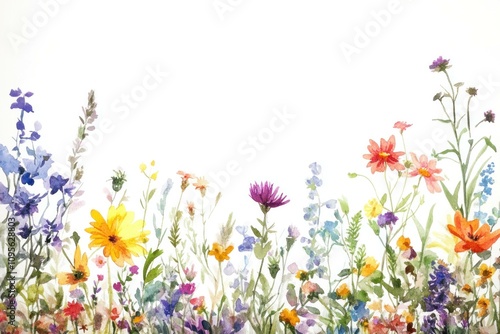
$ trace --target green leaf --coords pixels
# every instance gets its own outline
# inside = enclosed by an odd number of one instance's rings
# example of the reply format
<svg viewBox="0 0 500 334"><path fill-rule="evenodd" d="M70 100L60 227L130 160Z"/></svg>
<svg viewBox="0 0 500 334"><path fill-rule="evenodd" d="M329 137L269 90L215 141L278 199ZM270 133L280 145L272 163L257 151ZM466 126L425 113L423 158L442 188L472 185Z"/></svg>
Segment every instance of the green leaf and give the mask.
<svg viewBox="0 0 500 334"><path fill-rule="evenodd" d="M149 193L147 199L149 202L154 195L156 190L157 189L152 189Z"/></svg>
<svg viewBox="0 0 500 334"><path fill-rule="evenodd" d="M254 253L257 259L261 260L265 258L266 257L268 252L271 250L272 246L271 241L270 241L263 245L260 243L255 244L254 251Z"/></svg>
<svg viewBox="0 0 500 334"><path fill-rule="evenodd" d="M451 193L445 184L446 183L440 182L444 193L452 209L455 211L458 209L458 193L460 189L461 184L460 180L454 190L453 194Z"/></svg>
<svg viewBox="0 0 500 334"><path fill-rule="evenodd" d="M321 315L319 314L321 313L319 309L311 306L306 306L306 307L309 311L310 312L313 314L317 315Z"/></svg>
<svg viewBox="0 0 500 334"><path fill-rule="evenodd" d="M377 236L380 234L380 227L376 221L369 218L368 223L370 227Z"/></svg>
<svg viewBox="0 0 500 334"><path fill-rule="evenodd" d="M41 285L42 284L44 284L50 282L54 277L47 273L41 272L37 280L37 283Z"/></svg>
<svg viewBox="0 0 500 334"><path fill-rule="evenodd" d="M387 193L384 193L381 198L380 200L380 204L383 206L384 206L386 201L387 201Z"/></svg>
<svg viewBox="0 0 500 334"><path fill-rule="evenodd" d="M399 212L406 204L410 198L412 194L410 193L402 199L398 204L396 207L395 212Z"/></svg>
<svg viewBox="0 0 500 334"><path fill-rule="evenodd" d="M348 268L344 268L346 269L343 269L339 272L338 277L340 278L348 276L352 273L352 270Z"/></svg>
<svg viewBox="0 0 500 334"><path fill-rule="evenodd" d="M257 238L261 238L262 236L260 232L259 233L258 229L252 226L250 226L251 229L253 233Z"/></svg>
<svg viewBox="0 0 500 334"><path fill-rule="evenodd" d="M143 269L143 280L146 281L147 273L148 275L149 268L154 260L163 254L163 251L159 249L154 250L156 251L152 251L150 250L147 257L146 258Z"/></svg>
<svg viewBox="0 0 500 334"><path fill-rule="evenodd" d="M444 123L451 123L451 120L441 119L431 119L434 121L438 121Z"/></svg>
<svg viewBox="0 0 500 334"><path fill-rule="evenodd" d="M367 292L363 290L359 290L355 292L356 299L360 301L365 302L369 301L370 299Z"/></svg>
<svg viewBox="0 0 500 334"><path fill-rule="evenodd" d="M370 277L371 282L375 283L376 284L380 284L383 279L383 273L379 270L375 270Z"/></svg>
<svg viewBox="0 0 500 334"><path fill-rule="evenodd" d="M484 137L484 138L486 145L493 149L494 152L497 152L496 146L492 143L489 137Z"/></svg>
<svg viewBox="0 0 500 334"><path fill-rule="evenodd" d="M157 266L150 270L147 274L144 280L145 285L146 284L152 281L162 273L163 269L161 266L162 265L157 265Z"/></svg>

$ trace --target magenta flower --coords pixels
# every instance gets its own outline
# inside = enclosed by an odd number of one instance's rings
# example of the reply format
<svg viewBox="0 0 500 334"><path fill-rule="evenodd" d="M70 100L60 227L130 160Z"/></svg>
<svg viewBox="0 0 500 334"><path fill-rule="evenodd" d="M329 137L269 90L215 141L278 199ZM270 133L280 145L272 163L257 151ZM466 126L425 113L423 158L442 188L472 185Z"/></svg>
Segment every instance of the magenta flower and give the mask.
<svg viewBox="0 0 500 334"><path fill-rule="evenodd" d="M131 274L134 275L138 274L139 268L137 265L134 265L129 268Z"/></svg>
<svg viewBox="0 0 500 334"><path fill-rule="evenodd" d="M180 292L185 295L190 295L194 293L195 291L195 283L182 283L181 285L180 283L179 290Z"/></svg>
<svg viewBox="0 0 500 334"><path fill-rule="evenodd" d="M435 60L433 61L431 65L429 65L429 69L430 69L434 72L439 72L444 71L448 68L452 66L450 65L449 64L449 59L443 59L442 56L440 56Z"/></svg>
<svg viewBox="0 0 500 334"><path fill-rule="evenodd" d="M260 204L262 210L265 214L272 208L278 207L288 203L290 201L282 193L278 196L279 187L274 188L274 184L267 182L258 184L256 181L253 185L250 185L250 197L255 201Z"/></svg>
<svg viewBox="0 0 500 334"><path fill-rule="evenodd" d="M122 286L120 282L115 282L117 283L113 283L113 286L112 284L114 290L118 292L121 292L122 290Z"/></svg>

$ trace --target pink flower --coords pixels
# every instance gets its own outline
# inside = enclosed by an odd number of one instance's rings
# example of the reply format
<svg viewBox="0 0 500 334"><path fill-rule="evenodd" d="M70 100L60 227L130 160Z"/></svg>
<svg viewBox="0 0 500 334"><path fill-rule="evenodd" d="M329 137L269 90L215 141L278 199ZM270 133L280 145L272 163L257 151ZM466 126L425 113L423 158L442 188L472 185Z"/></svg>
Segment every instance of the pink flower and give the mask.
<svg viewBox="0 0 500 334"><path fill-rule="evenodd" d="M420 156L420 159L417 159L415 153L411 153L412 161L413 163L412 170L407 174L412 177L415 176L420 176L424 178L427 187L430 193L441 192L442 190L438 182L439 181L444 180L444 178L436 174L440 173L443 170L436 168L436 159L428 160L427 156L423 155Z"/></svg>
<svg viewBox="0 0 500 334"><path fill-rule="evenodd" d="M183 269L183 271L185 275L187 280L191 282L196 276L197 273L196 272L194 269L194 265L192 265L191 268L187 268Z"/></svg>
<svg viewBox="0 0 500 334"><path fill-rule="evenodd" d="M95 263L98 268L102 268L106 263L106 261L105 257L101 255L97 255L96 257L91 260Z"/></svg>
<svg viewBox="0 0 500 334"><path fill-rule="evenodd" d="M104 275L100 274L98 274L97 277L98 281L103 281L104 279Z"/></svg>
<svg viewBox="0 0 500 334"><path fill-rule="evenodd" d="M402 134L405 130L411 126L413 125L405 122L399 121L394 124L394 128L399 129L401 133Z"/></svg>

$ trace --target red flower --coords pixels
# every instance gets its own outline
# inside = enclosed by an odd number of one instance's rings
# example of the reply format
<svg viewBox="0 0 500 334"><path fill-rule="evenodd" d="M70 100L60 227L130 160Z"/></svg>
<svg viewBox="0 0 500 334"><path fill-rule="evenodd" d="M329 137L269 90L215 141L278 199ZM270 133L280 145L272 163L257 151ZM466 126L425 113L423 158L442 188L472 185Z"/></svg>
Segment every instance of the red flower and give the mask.
<svg viewBox="0 0 500 334"><path fill-rule="evenodd" d="M70 317L72 321L76 321L81 312L84 311L83 305L75 301L72 302L68 302L68 306L67 307L63 309L64 315L68 316Z"/></svg>
<svg viewBox="0 0 500 334"><path fill-rule="evenodd" d="M500 237L500 230L497 230L491 233L489 224L483 224L479 227L479 220L475 219L471 221L467 221L457 209L454 218L455 225L448 224L447 226L451 234L452 234L461 239L455 246L455 252L461 252L469 250L475 253L480 253L490 248Z"/></svg>
<svg viewBox="0 0 500 334"><path fill-rule="evenodd" d="M371 171L374 175L375 172L384 172L387 166L392 170L404 170L405 168L399 161L399 157L405 153L403 152L394 152L395 144L395 138L392 134L388 141L382 138L381 138L380 142L380 146L374 141L370 139L370 145L367 147L370 153L368 154L364 154L362 157L369 160L367 167L371 167Z"/></svg>

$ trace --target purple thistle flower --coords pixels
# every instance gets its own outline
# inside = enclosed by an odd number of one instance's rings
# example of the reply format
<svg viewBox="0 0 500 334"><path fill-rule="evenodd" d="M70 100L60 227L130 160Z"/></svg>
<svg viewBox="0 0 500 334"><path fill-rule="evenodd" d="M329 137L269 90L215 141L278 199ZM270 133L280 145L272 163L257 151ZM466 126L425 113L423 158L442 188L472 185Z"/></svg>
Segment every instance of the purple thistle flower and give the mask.
<svg viewBox="0 0 500 334"><path fill-rule="evenodd" d="M485 121L490 123L494 123L495 119L495 113L492 112L492 110L489 110L484 113L485 120L484 118Z"/></svg>
<svg viewBox="0 0 500 334"><path fill-rule="evenodd" d="M260 205L263 212L266 213L272 208L278 207L288 203L290 201L287 200L285 195L281 194L278 196L279 187L274 188L274 184L267 182L258 184L256 181L253 185L250 185L250 197Z"/></svg>
<svg viewBox="0 0 500 334"><path fill-rule="evenodd" d="M439 56L436 60L435 59L429 67L433 72L439 72L444 71L448 68L452 66L450 65L449 64L449 59L443 59L442 56Z"/></svg>

